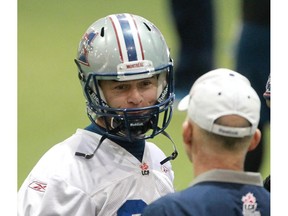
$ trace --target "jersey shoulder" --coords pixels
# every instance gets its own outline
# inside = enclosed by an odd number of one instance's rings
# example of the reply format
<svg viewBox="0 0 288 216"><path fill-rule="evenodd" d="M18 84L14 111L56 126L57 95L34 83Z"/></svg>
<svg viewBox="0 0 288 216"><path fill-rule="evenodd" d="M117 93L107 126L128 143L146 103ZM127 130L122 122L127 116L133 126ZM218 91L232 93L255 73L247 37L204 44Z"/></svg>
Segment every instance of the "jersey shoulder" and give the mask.
<svg viewBox="0 0 288 216"><path fill-rule="evenodd" d="M91 137L90 132L80 129L78 129L73 135L63 141L53 145L47 152L46 151L33 168L27 178L29 178L31 182L35 179L42 182L46 182L54 176L57 176L64 179L70 177L72 172L78 173L76 172L79 167L79 160L75 159L75 153L79 148L79 146L87 152L93 152L93 149L98 138L97 136Z"/></svg>

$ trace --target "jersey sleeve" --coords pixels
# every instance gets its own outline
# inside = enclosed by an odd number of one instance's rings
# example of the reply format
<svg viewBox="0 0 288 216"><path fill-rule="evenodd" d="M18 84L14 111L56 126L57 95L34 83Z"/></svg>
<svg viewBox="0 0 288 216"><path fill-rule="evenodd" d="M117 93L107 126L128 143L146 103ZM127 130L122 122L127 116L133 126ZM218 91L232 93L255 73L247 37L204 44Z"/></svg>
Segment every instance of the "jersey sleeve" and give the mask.
<svg viewBox="0 0 288 216"><path fill-rule="evenodd" d="M78 188L72 186L68 184L64 181L60 179L55 178L52 179L46 184L39 181L30 181L28 184L25 182L18 192L18 216L32 216L59 215L63 216L80 215L95 215L95 211L96 207L90 197Z"/></svg>

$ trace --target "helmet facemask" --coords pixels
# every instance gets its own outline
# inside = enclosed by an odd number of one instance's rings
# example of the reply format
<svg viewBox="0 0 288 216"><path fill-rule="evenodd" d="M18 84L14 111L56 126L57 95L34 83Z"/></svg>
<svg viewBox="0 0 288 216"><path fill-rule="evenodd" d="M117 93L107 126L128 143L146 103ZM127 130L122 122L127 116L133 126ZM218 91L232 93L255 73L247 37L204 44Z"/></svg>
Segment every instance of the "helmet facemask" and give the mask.
<svg viewBox="0 0 288 216"><path fill-rule="evenodd" d="M158 83L157 98L156 104L148 107L136 108L116 108L110 107L107 103L98 80L105 79L102 74L95 73L91 73L88 77L84 85L84 94L87 100L87 114L90 119L100 130L104 134L108 137L114 139L130 141L146 139L151 138L162 132L168 125L172 116L172 105L174 101L173 85L172 64L166 68L157 70L153 72L147 72L147 74L157 76ZM145 77L145 73L141 72L141 77ZM101 127L99 127L99 122L101 122ZM109 79L113 79L110 75ZM130 72L129 75L133 75Z"/></svg>

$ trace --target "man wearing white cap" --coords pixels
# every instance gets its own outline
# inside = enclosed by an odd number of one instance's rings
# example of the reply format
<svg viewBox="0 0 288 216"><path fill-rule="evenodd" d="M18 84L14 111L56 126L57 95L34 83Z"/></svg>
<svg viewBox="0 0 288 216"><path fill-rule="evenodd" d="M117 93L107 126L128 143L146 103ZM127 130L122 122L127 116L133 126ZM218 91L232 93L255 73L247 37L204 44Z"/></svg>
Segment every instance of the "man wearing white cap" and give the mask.
<svg viewBox="0 0 288 216"><path fill-rule="evenodd" d="M260 114L260 100L257 94L250 84L247 78L236 72L228 69L221 68L209 72L200 77L193 85L188 96L182 99L177 108L182 111L187 110L187 119L184 121L182 135L183 135L184 147L189 158L192 163L195 177L190 187L184 190L164 196L146 207L143 216L152 215L174 215L181 216L198 215L213 216L226 215L263 216L270 215L270 195L268 191L264 189L261 175L260 173L244 172L244 162L247 152L256 148L261 138L261 133L257 127L259 122Z"/></svg>

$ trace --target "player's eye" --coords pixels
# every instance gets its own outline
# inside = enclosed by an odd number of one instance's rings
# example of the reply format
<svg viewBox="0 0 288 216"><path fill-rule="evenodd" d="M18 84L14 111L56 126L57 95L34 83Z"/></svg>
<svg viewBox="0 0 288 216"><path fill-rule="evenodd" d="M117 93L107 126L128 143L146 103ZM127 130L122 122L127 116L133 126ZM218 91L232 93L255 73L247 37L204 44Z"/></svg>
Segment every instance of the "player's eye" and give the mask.
<svg viewBox="0 0 288 216"><path fill-rule="evenodd" d="M140 85L144 87L147 86L151 85L153 83L149 80L146 80L140 83Z"/></svg>
<svg viewBox="0 0 288 216"><path fill-rule="evenodd" d="M157 85L157 79L155 76L147 79L142 80L139 84L139 86L144 87L148 87L152 85Z"/></svg>
<svg viewBox="0 0 288 216"><path fill-rule="evenodd" d="M124 90L128 89L128 85L124 84L118 84L120 85L116 85L112 88L115 90Z"/></svg>

